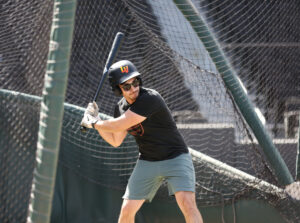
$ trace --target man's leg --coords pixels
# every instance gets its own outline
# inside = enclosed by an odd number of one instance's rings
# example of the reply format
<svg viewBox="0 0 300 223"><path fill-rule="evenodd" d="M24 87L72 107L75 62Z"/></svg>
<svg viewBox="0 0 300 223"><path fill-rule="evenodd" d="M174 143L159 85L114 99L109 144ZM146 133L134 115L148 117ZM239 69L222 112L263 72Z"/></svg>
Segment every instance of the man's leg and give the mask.
<svg viewBox="0 0 300 223"><path fill-rule="evenodd" d="M197 207L195 199L195 194L194 192L186 191L179 191L175 193L176 201L185 217L186 223L203 223L203 220L201 215Z"/></svg>
<svg viewBox="0 0 300 223"><path fill-rule="evenodd" d="M135 216L137 212L140 208L144 202L146 200L132 200L124 199L122 204L121 211L119 218L118 223L134 223L135 217Z"/></svg>

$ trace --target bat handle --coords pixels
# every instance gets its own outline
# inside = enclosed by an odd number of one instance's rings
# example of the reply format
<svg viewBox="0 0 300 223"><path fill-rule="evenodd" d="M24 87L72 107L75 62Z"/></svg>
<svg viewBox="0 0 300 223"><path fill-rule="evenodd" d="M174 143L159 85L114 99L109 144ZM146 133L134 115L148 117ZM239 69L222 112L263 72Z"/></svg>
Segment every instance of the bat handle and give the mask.
<svg viewBox="0 0 300 223"><path fill-rule="evenodd" d="M81 133L86 133L87 132L87 128L84 126L80 126L80 129Z"/></svg>

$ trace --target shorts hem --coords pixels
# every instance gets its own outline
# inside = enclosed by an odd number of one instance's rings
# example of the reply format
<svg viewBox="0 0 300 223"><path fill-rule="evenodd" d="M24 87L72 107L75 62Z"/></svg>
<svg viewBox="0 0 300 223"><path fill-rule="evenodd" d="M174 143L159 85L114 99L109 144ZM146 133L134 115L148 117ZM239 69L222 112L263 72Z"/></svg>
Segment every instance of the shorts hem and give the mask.
<svg viewBox="0 0 300 223"><path fill-rule="evenodd" d="M169 196L174 196L176 192L184 191L189 192L194 192L195 194L195 189L193 188L182 188L175 190L176 191L169 192Z"/></svg>
<svg viewBox="0 0 300 223"><path fill-rule="evenodd" d="M154 199L152 198L153 199L147 198L141 197L143 198L139 197L130 197L124 196L121 198L128 200L145 200L145 202L150 202Z"/></svg>

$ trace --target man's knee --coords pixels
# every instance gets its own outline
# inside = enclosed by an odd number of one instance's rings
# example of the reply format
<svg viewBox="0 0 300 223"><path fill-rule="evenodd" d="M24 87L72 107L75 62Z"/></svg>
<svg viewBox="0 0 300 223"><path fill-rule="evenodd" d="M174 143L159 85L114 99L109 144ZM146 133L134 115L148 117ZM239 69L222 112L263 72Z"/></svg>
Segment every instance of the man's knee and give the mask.
<svg viewBox="0 0 300 223"><path fill-rule="evenodd" d="M122 206L120 214L121 217L128 217L133 216L135 215L135 211L127 205L123 205L125 206Z"/></svg>
<svg viewBox="0 0 300 223"><path fill-rule="evenodd" d="M193 192L181 191L175 194L178 205L186 211L191 211L198 210L195 199L195 194Z"/></svg>
<svg viewBox="0 0 300 223"><path fill-rule="evenodd" d="M121 209L121 215L124 216L135 216L136 213L140 208L144 201L145 200L126 200L126 198L123 202Z"/></svg>
<svg viewBox="0 0 300 223"><path fill-rule="evenodd" d="M199 211L196 203L195 194L194 192L188 192L182 191L175 193L175 194L177 202L185 217L187 223L188 222L192 222L203 223L203 220L200 211Z"/></svg>

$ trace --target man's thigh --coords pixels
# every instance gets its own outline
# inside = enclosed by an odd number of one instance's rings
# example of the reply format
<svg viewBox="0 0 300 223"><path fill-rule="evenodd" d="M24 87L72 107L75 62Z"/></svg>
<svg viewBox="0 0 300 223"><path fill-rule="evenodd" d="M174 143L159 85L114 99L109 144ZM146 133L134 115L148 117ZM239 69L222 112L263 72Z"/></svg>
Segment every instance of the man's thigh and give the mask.
<svg viewBox="0 0 300 223"><path fill-rule="evenodd" d="M186 191L195 192L195 172L192 160L190 154L183 154L179 156L164 163L164 165L161 169L163 170L163 175L165 176L168 183L169 194L172 195L179 191Z"/></svg>
<svg viewBox="0 0 300 223"><path fill-rule="evenodd" d="M124 199L131 200L142 200L151 201L155 195L163 180L163 177L159 175L159 169L155 162L151 162L142 160L138 160L138 161L129 179L127 186L126 191L123 197Z"/></svg>

